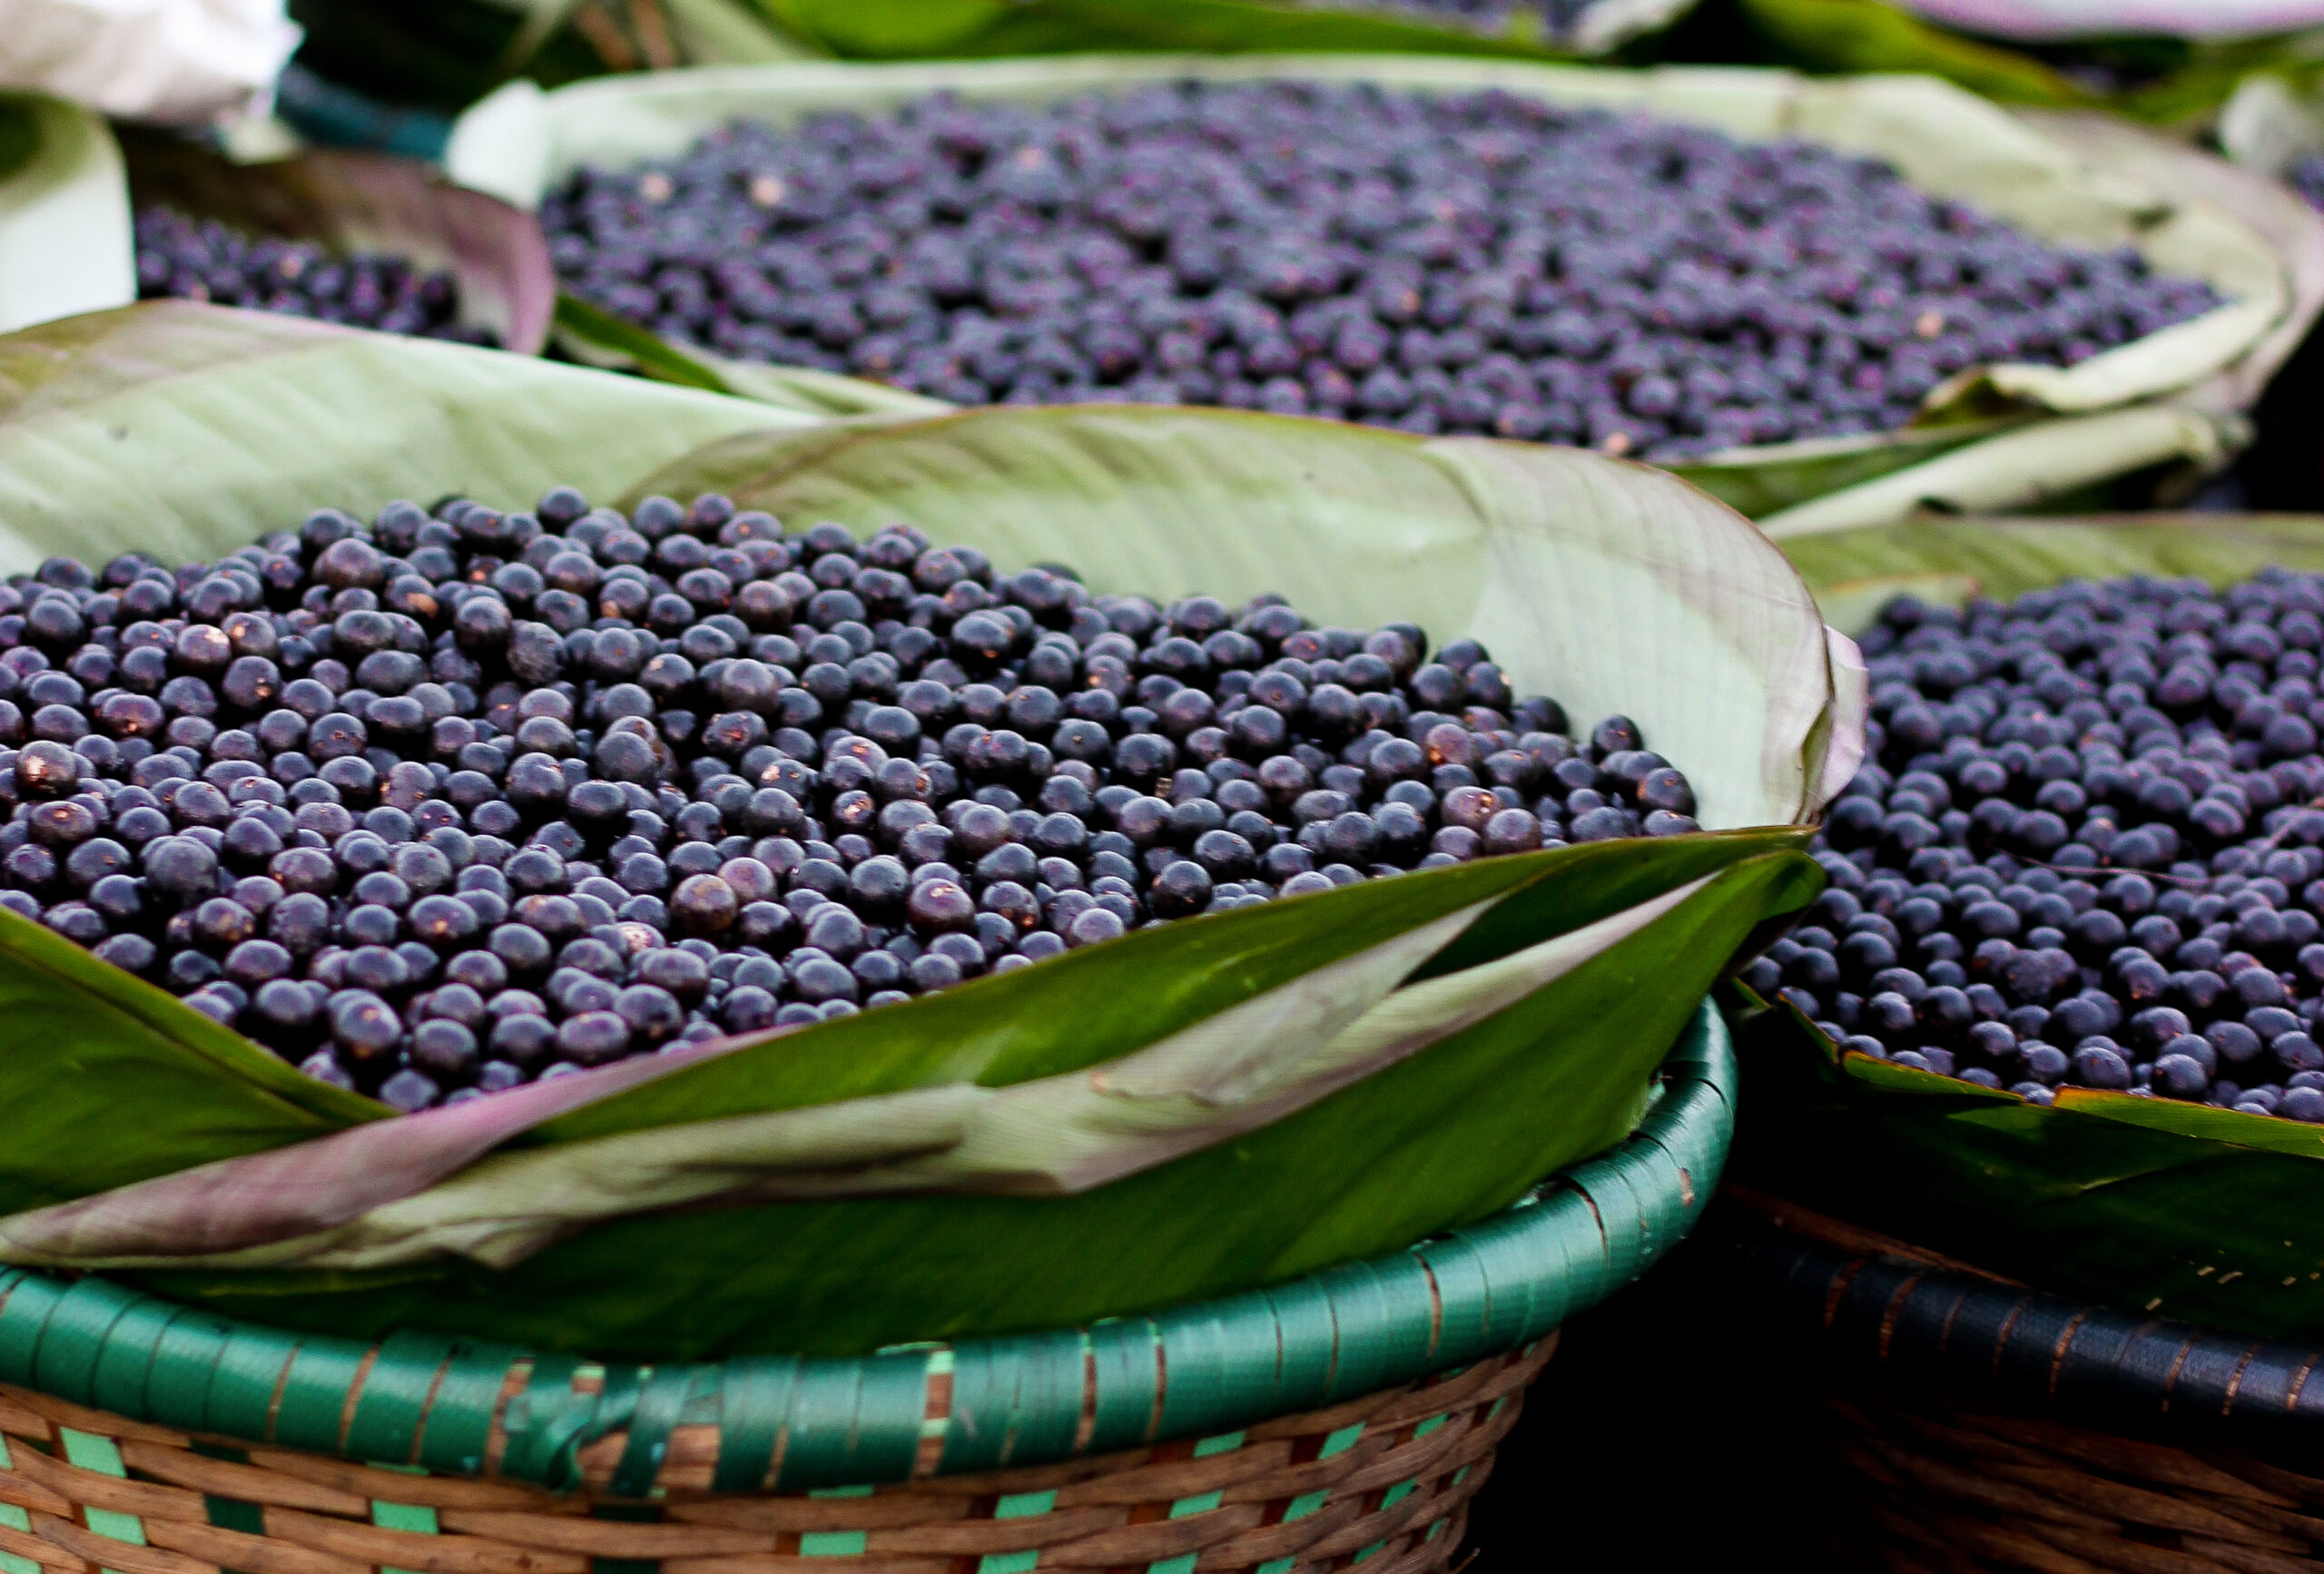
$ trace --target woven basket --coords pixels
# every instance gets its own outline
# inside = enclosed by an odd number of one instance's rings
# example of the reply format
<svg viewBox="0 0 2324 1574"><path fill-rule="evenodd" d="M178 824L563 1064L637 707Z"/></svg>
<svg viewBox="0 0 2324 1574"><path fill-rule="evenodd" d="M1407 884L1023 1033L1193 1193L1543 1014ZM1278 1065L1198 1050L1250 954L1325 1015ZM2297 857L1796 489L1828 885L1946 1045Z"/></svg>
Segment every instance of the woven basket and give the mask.
<svg viewBox="0 0 2324 1574"><path fill-rule="evenodd" d="M2042 1574L2295 1574L2324 1564L2324 1353L2048 1296L1950 1260L1739 1190L1724 1198L1718 1243L1749 1303L1773 1322L1773 1333L1810 1357L1803 1397L1821 1410L1820 1429L1849 1491L1819 1519L1825 1548L1846 1566L1906 1571L2037 1571Z"/></svg>
<svg viewBox="0 0 2324 1574"><path fill-rule="evenodd" d="M1658 1102L1633 1136L1482 1225L1262 1292L1067 1332L895 1349L859 1359L740 1358L711 1365L621 1366L409 1333L371 1346L234 1323L92 1279L0 1272L0 1572L84 1574L358 1574L368 1569L438 1574L1007 1574L1035 1569L1301 1572L1353 1566L1393 1574L1442 1569L1461 1541L1466 1511L1564 1319L1632 1280L1693 1225L1725 1162L1735 1067L1722 1022L1707 1004L1664 1067Z"/></svg>

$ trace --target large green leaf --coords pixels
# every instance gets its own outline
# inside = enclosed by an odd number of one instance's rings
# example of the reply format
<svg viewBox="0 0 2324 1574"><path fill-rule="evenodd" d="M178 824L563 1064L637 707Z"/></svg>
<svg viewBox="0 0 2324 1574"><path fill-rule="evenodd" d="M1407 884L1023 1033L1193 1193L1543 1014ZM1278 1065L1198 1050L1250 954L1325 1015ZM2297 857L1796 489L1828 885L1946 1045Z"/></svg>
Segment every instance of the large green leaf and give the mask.
<svg viewBox="0 0 2324 1574"><path fill-rule="evenodd" d="M945 1195L794 1203L633 1219L602 1226L498 1273L458 1261L377 1274L142 1274L146 1287L233 1314L359 1337L403 1327L454 1328L536 1347L681 1360L762 1350L853 1354L893 1343L1068 1324L1276 1282L1504 1207L1546 1171L1618 1139L1640 1115L1640 1092L1710 978L1762 915L1805 901L1817 878L1797 853L1777 853L1732 866L1689 902L1518 1005L1270 1126L1076 1196Z"/></svg>
<svg viewBox="0 0 2324 1574"><path fill-rule="evenodd" d="M1879 526L1920 516L2086 508L2118 478L2172 469L2213 470L2230 458L2243 427L2240 418L2211 415L2182 404L2161 401L2025 425L1758 516L1760 526L1776 538L1788 540L1835 530Z"/></svg>
<svg viewBox="0 0 2324 1574"><path fill-rule="evenodd" d="M585 363L635 372L665 381L749 398L804 414L825 417L915 416L940 413L952 406L871 380L808 369L734 361L692 347L682 348L569 293L556 301L555 322L560 346Z"/></svg>
<svg viewBox="0 0 2324 1574"><path fill-rule="evenodd" d="M1931 519L1903 525L1862 527L1785 538L1782 547L1805 576L1832 625L1852 633L1868 626L1880 606L1899 593L1958 606L1972 594L2004 598L2073 578L2138 575L2193 575L2217 585L2230 583L2271 564L2309 570L2324 569L2324 519L2308 516L2142 514L2072 519Z"/></svg>
<svg viewBox="0 0 2324 1574"><path fill-rule="evenodd" d="M1125 84L1187 79L1369 80L1423 90L1501 89L1564 103L1640 110L1756 138L1800 136L1890 162L1928 191L1965 199L2051 241L2138 247L2160 268L2207 278L2230 301L2209 314L2063 369L2022 365L1979 369L1937 392L1920 428L1858 439L1731 450L1682 471L1756 517L1817 504L1838 492L1846 522L1902 517L1925 499L1970 509L2023 508L2061 490L2054 477L2073 475L2077 487L2175 461L2211 462L2232 443L2210 414L2147 416L2097 429L2067 418L2183 391L2250 359L2255 347L2299 331L2284 242L2221 205L2142 146L2053 136L1942 82L1902 76L1812 81L1783 72L1689 68L1627 72L1438 55L1246 54L1235 55L1102 54L994 61L875 64L828 63L655 74L579 84L547 94L517 83L469 110L456 128L446 159L455 178L526 207L574 169L675 157L702 133L738 117L783 123L832 108L873 113L940 89L970 97L1041 103ZM723 370L714 382L677 372L676 363L710 366L701 355L648 339L625 349L573 317L576 333L685 379L794 402L805 392L784 379L762 390ZM844 408L839 383L807 395L823 410Z"/></svg>
<svg viewBox="0 0 2324 1574"><path fill-rule="evenodd" d="M1749 1119L1742 1125L1728 1174L1738 1183L2043 1289L2262 1336L2314 1343L2324 1336L2324 1232L2316 1201L2324 1180L2324 1147L2313 1128L2270 1117L2110 1094L2068 1092L2048 1109L1948 1078L1853 1055L1842 1058L1808 1025L1784 1008L1764 1011L1738 1033Z"/></svg>
<svg viewBox="0 0 2324 1574"><path fill-rule="evenodd" d="M2222 104L2248 73L2266 69L2303 75L2314 72L2313 51L2297 34L2199 43L2156 37L2096 38L2038 49L1957 32L1884 0L1737 0L1739 9L1772 57L1806 69L1828 72L1912 72L1934 74L2004 103L2048 107L2096 107L2156 125L2192 129ZM2098 85L2109 74L2127 80L2119 89Z"/></svg>
<svg viewBox="0 0 2324 1574"><path fill-rule="evenodd" d="M566 1344L637 1348L684 1336L702 1348L857 1347L903 1333L1054 1323L1258 1281L1489 1211L1557 1164L1606 1146L1636 1117L1649 1071L1742 935L1814 890L1798 829L1852 767L1862 684L1781 555L1740 519L1667 475L1581 453L1477 440L1430 442L1362 428L1224 413L1090 408L980 411L894 426L744 431L635 484L686 491L714 484L792 518L916 519L937 537L976 543L1000 562L1079 561L1100 587L1288 591L1314 615L1370 625L1415 612L1441 640L1467 632L1490 642L1516 682L1557 692L1586 717L1624 709L1696 780L1707 824L1759 829L1561 850L1382 881L1136 934L1040 968L699 1058L531 1127L519 1143L447 1180L437 1158L379 1175L372 1126L222 1161L7 1224L15 1254L50 1262L202 1260L222 1265L168 1274L176 1292L267 1293L343 1327L374 1313L473 1332L556 1319ZM1045 1274L1060 1233L1138 1230L1163 1202L1217 1239L1212 1251ZM413 1146L464 1165L491 1117L471 1105L409 1118ZM1032 1204L976 1238L979 1269L955 1273L956 1231L921 1237L903 1225L1002 1202ZM1264 1188L1158 1181L1250 1150L1275 1155ZM611 1250L634 1270L589 1308L574 1309L559 1275ZM766 1253L764 1206L800 1211L803 1259ZM637 1209L837 1192L845 1198L675 1215ZM1619 1009L1589 991L1651 978L1655 987ZM693 1333L664 1327L661 1296L695 1307ZM1300 1148L1310 1128L1339 1133L1329 1156ZM630 381L637 396L724 402ZM902 1188L943 1192L929 1199L845 1195ZM252 1276L255 1261L325 1264Z"/></svg>
<svg viewBox="0 0 2324 1574"><path fill-rule="evenodd" d="M377 1266L455 1251L501 1266L582 1222L714 1197L863 1195L929 1189L1073 1193L1267 1123L1525 996L1618 942L1727 865L1798 838L1783 831L1708 834L1666 847L1630 841L1498 860L1162 930L807 1033L778 1032L735 1049L639 1061L398 1123L407 1138L369 1127L296 1151L269 1151L0 1221L7 1257L52 1265ZM438 1183L508 1137L527 1148ZM1475 921L1506 905L1514 910L1490 929ZM1424 967L1430 978L1385 999Z"/></svg>
<svg viewBox="0 0 2324 1574"><path fill-rule="evenodd" d="M374 1102L310 1079L242 1037L189 1009L167 994L99 960L79 946L13 913L0 912L0 1010L9 1024L9 1051L0 1058L0 1092L13 1111L11 1139L0 1155L0 1195L10 1207L36 1205L251 1151L316 1136L386 1113Z"/></svg>
<svg viewBox="0 0 2324 1574"><path fill-rule="evenodd" d="M1845 1055L1787 1008L1764 1013L1744 1037L1741 1059L1751 1108L1735 1158L1735 1178L1810 1207L2044 1288L2275 1337L2324 1338L2324 1233L2316 1202L2324 1185L2324 1141L2311 1126L2231 1111L2086 1090L2063 1090L2053 1107L1860 1056ZM2073 578L2148 574L2231 582L2269 565L2324 570L2324 518L2142 516L2086 520L1956 520L1833 532L1784 542L1835 625L1861 628L1895 593L1957 605L1974 594L2003 598Z"/></svg>
<svg viewBox="0 0 2324 1574"><path fill-rule="evenodd" d="M170 561L212 559L329 505L368 514L397 496L428 500L458 491L505 507L527 506L548 486L569 482L596 496L615 494L670 456L729 432L812 425L812 418L704 392L436 341L365 333L299 319L172 300L71 318L0 339L0 571L23 572L53 553L101 560L131 546Z"/></svg>
<svg viewBox="0 0 2324 1574"><path fill-rule="evenodd" d="M2092 103L2093 93L2038 59L2006 46L1963 37L1878 0L1738 0L1741 12L1777 57L1808 69L1833 72L1908 72L1933 74L2004 103L2062 106Z"/></svg>
<svg viewBox="0 0 2324 1574"><path fill-rule="evenodd" d="M122 305L136 298L129 211L118 148L102 119L83 108L37 95L0 93L0 333L70 314Z"/></svg>
<svg viewBox="0 0 2324 1574"><path fill-rule="evenodd" d="M534 355L545 348L556 288L544 240L532 216L478 192L448 184L418 162L373 153L323 151L259 163L233 163L193 142L160 133L125 129L122 136L133 199L141 206L155 202L245 231L315 241L338 251L373 251L408 259L424 269L450 271L459 284L461 322L492 330L504 349Z"/></svg>

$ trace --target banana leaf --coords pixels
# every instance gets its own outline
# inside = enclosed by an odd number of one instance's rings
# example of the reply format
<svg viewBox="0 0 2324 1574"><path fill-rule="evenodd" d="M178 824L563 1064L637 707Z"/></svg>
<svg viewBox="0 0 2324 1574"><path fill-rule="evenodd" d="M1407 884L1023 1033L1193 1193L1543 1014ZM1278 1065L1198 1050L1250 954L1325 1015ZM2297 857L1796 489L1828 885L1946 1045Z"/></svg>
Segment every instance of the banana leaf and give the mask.
<svg viewBox="0 0 2324 1574"><path fill-rule="evenodd" d="M749 398L804 414L825 417L924 416L950 410L951 405L878 382L814 369L734 361L690 346L682 348L569 293L557 297L553 322L560 349L585 364L630 371L669 382Z"/></svg>
<svg viewBox="0 0 2324 1574"><path fill-rule="evenodd" d="M1730 1173L1738 1182L2043 1289L2262 1336L2318 1342L2324 1332L2324 1132L2289 1120L2088 1089L2062 1088L2053 1107L1852 1053L1844 1055L1795 1011L1752 1002L1738 1043L1749 1109ZM2324 517L2146 516L2075 520L1964 520L1833 532L1784 543L1836 625L1862 628L1895 593L1957 605L1972 595L2004 597L2072 578L2149 573L2229 583L2268 565L2324 570Z"/></svg>
<svg viewBox="0 0 2324 1574"><path fill-rule="evenodd" d="M1869 626L1880 607L1899 594L1957 607L1975 594L2003 599L2074 578L2118 577L2142 574L2200 578L2217 586L2231 583L2271 564L2303 570L2324 570L2324 519L2310 516L2141 513L2063 519L2014 518L1935 519L1785 538L1782 548L1807 581L1830 625L1852 635Z"/></svg>
<svg viewBox="0 0 2324 1574"><path fill-rule="evenodd" d="M78 316L0 338L0 572L25 572L55 553L99 561L131 546L169 561L214 559L328 505L366 515L397 496L429 501L455 491L513 508L561 481L608 497L688 447L741 430L811 426L811 418L742 400L444 342L362 332L305 320L170 300Z"/></svg>
<svg viewBox="0 0 2324 1574"><path fill-rule="evenodd" d="M490 329L502 347L517 354L537 355L546 345L557 292L545 242L532 216L482 193L447 183L416 161L359 152L319 151L264 162L233 163L192 141L125 127L122 137L132 199L140 207L157 203L245 231L314 241L340 253L370 251L408 259L424 270L451 271L459 286L460 322Z"/></svg>
<svg viewBox="0 0 2324 1574"><path fill-rule="evenodd" d="M1272 1282L1502 1207L1546 1172L1615 1142L1640 1117L1654 1067L1728 956L1768 915L1807 900L1820 875L1797 851L1810 820L1861 753L1862 674L1781 556L1738 517L1660 472L1569 451L1222 413L1091 408L980 411L901 424L744 428L633 481L634 490L720 487L793 520L909 518L1012 562L1079 561L1098 588L1285 590L1315 616L1372 625L1400 615L1488 641L1520 681L1554 690L1582 715L1623 710L1694 776L1708 833L1563 849L1406 876L1160 928L902 1006L563 1079L519 1107L492 1100L314 1135L210 1119L205 1163L144 1156L167 1107L123 1119L123 1074L102 1130L64 1111L30 1178L0 1172L0 1256L133 1273L166 1294L308 1327L418 1326L597 1351L861 1350L904 1339L1055 1324ZM136 979L99 978L119 1007L162 1026L134 1050L183 1060L167 1025L194 1014ZM31 1093L84 1053L66 1009L54 1034L0 1070ZM0 979L32 970L49 936L0 920ZM644 399L771 415L757 405L623 380ZM44 469L50 444L11 446L0 416L0 479Z"/></svg>
<svg viewBox="0 0 2324 1574"><path fill-rule="evenodd" d="M940 88L972 97L1040 103L1121 84L1186 79L1371 80L1423 90L1498 88L1561 103L1635 110L1708 124L1742 137L1801 136L1891 162L1926 190L1967 200L2046 239L2082 244L2135 244L2161 269L2206 277L2230 300L2211 313L2064 369L2008 365L1977 369L1936 391L1915 428L1860 438L1763 446L1711 456L1680 472L1758 517L1850 493L1840 515L1850 523L1903 517L1925 499L1971 509L2020 509L2060 490L2051 476L2074 475L2076 487L2170 464L2213 464L2240 440L2240 428L2218 414L2134 421L2097 441L2074 419L2200 389L2305 325L2283 243L2217 202L2142 145L2055 137L1941 82L1891 77L1815 82L1781 72L1678 67L1635 73L1449 56L1280 55L1089 55L986 62L878 64L824 63L672 73L582 83L548 93L517 82L472 108L456 127L446 158L453 178L527 208L574 169L674 157L704 132L740 116L782 123L834 107L873 113ZM655 341L653 356L614 343L604 327L567 313L560 326L577 352L709 364L700 352ZM720 373L702 385L756 393ZM2148 166L2172 176L2166 191Z"/></svg>
<svg viewBox="0 0 2324 1574"><path fill-rule="evenodd" d="M1887 0L1735 0L1739 12L1769 58L1805 70L1831 73L1908 72L1934 74L2002 103L2045 107L2101 109L2152 125L2182 130L2197 129L2225 103L2247 74L2259 70L2309 75L2316 68L2308 35L2291 30L2260 36L2202 40L2162 37L2126 24L2104 36L2048 41L1996 37L1974 29L1956 30ZM2185 8L2191 16L2201 12L2198 0Z"/></svg>
<svg viewBox="0 0 2324 1574"><path fill-rule="evenodd" d="M59 317L124 304L136 297L129 216L119 151L103 121L92 113L57 100L23 93L0 93L0 333Z"/></svg>

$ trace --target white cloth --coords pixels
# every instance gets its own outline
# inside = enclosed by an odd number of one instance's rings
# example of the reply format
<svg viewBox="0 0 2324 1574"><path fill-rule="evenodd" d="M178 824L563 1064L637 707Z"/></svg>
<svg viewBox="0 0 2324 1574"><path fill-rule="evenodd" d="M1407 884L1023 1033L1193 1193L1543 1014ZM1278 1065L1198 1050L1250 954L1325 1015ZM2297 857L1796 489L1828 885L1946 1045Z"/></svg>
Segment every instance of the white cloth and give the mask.
<svg viewBox="0 0 2324 1574"><path fill-rule="evenodd" d="M2324 0L1890 0L1927 20L1964 31L2026 42L2055 41L2107 36L2155 35L2209 40L2257 37L2324 25Z"/></svg>
<svg viewBox="0 0 2324 1574"><path fill-rule="evenodd" d="M66 99L120 118L191 126L269 108L275 79L302 35L285 15L284 0L0 0L0 87L31 90Z"/></svg>

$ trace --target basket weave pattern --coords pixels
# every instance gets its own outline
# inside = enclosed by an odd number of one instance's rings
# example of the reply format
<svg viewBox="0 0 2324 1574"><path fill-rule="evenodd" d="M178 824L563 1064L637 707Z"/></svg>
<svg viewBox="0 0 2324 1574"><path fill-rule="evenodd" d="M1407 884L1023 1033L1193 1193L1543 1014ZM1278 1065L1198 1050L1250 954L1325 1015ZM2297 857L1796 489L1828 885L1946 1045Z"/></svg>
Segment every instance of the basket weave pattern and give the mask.
<svg viewBox="0 0 2324 1574"><path fill-rule="evenodd" d="M1844 1490L1845 1511L1825 1517L1827 1548L1843 1566L1936 1574L2324 1574L2324 1353L2053 1296L1739 1188L1726 1224L1739 1280L1787 1343L1797 1342Z"/></svg>
<svg viewBox="0 0 2324 1574"><path fill-rule="evenodd" d="M2324 1569L2324 1479L2279 1468L2229 1448L2182 1449L2047 1419L1852 1394L1827 1398L1840 1457L1856 1481L1859 1545L1880 1568L1906 1574L1986 1574L2000 1570L2048 1574L2286 1574Z"/></svg>
<svg viewBox="0 0 2324 1574"><path fill-rule="evenodd" d="M1023 1569L1319 1571L1357 1564L1381 1574L1417 1574L1443 1568L1460 1542L1467 1504L1490 1473L1492 1449L1518 1417L1523 1390L1553 1352L1555 1337L1452 1374L1210 1438L1067 1463L806 1494L729 1494L708 1490L719 1446L714 1428L674 1432L653 1500L615 1500L604 1492L628 1443L616 1432L582 1451L583 1490L565 1495L519 1482L447 1477L200 1437L0 1385L0 1565L11 1574L364 1574L369 1569L443 1574L1009 1574Z"/></svg>

